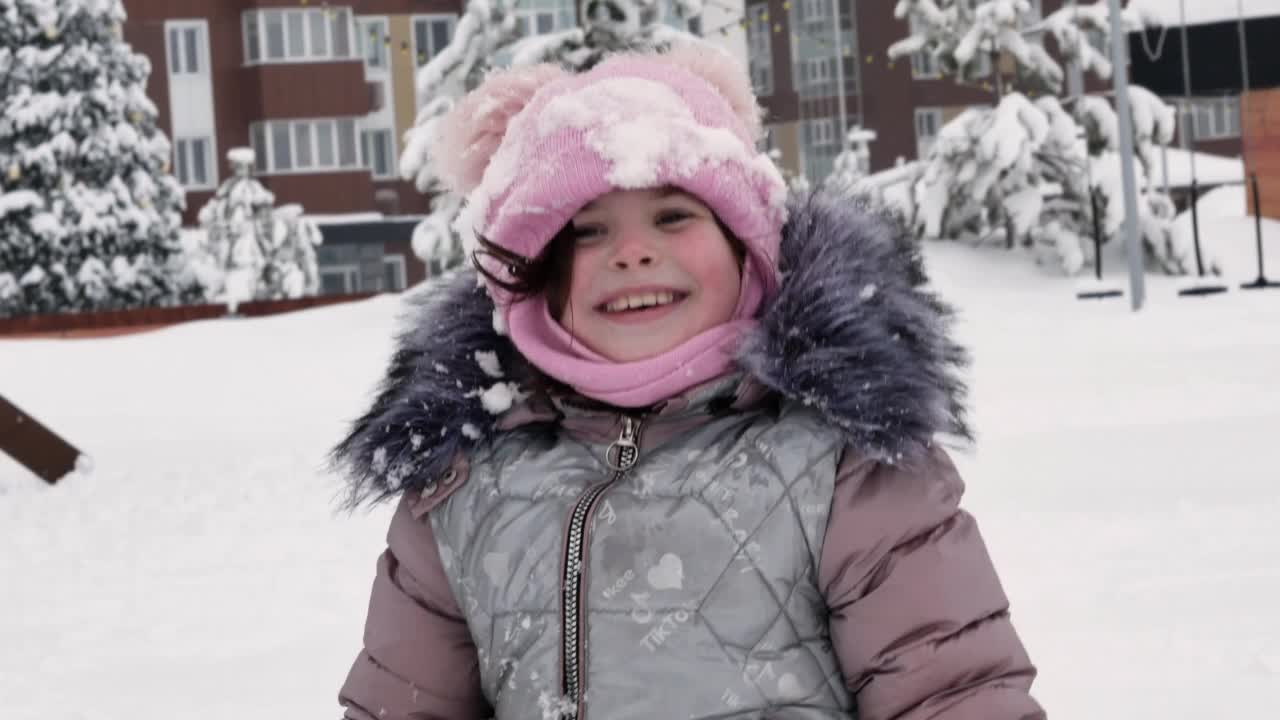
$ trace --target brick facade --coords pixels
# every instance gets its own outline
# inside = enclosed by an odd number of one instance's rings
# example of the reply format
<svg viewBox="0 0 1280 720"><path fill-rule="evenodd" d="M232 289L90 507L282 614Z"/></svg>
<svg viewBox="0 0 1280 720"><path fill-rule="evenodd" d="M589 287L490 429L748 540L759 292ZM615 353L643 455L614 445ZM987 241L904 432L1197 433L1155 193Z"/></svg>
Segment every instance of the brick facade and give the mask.
<svg viewBox="0 0 1280 720"><path fill-rule="evenodd" d="M1258 178L1261 209L1261 215L1280 220L1280 87L1249 92L1245 98L1243 115L1244 153L1247 175L1256 173ZM1248 200L1250 214L1256 214L1251 191Z"/></svg>

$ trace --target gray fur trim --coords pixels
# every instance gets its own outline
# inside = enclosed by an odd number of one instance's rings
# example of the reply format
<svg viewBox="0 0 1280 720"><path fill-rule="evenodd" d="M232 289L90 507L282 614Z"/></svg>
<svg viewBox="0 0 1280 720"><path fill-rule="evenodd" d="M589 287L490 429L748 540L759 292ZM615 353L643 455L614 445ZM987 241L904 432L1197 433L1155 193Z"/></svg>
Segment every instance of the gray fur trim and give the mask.
<svg viewBox="0 0 1280 720"><path fill-rule="evenodd" d="M458 451L469 451L481 439L492 435L498 416L486 411L480 394L500 383L527 380L530 367L510 342L493 329L494 306L472 270L465 270L426 284L408 300L407 327L398 338L397 347L372 407L354 423L346 438L330 454L330 467L348 480L348 506L394 497L404 490L418 490L444 473ZM488 375L476 357L481 352L493 352L504 375L501 379Z"/></svg>
<svg viewBox="0 0 1280 720"><path fill-rule="evenodd" d="M759 381L782 395L811 406L848 433L850 445L862 453L889 462L917 456L941 432L971 440L964 409L965 387L959 374L967 364L966 352L949 338L951 310L924 286L927 282L919 246L899 219L865 198L851 198L821 191L793 200L780 251L781 291L761 316L760 325L739 351L739 364Z"/></svg>
<svg viewBox="0 0 1280 720"><path fill-rule="evenodd" d="M852 199L823 191L792 199L781 248L782 290L760 314L760 326L741 346L738 363L756 380L782 396L813 407L848 434L850 446L861 453L889 462L917 456L939 432L970 439L963 403L966 389L959 376L966 363L966 353L948 337L951 311L928 290L919 249L900 221L864 199ZM484 408L480 394L498 382L513 381L524 386L535 374L531 367L492 325L493 304L478 284L474 270L465 270L428 285L413 301L409 327L402 335L376 400L331 454L333 467L349 479L349 505L392 497L406 490L419 490L444 472L457 452L467 452L494 434L497 417ZM507 377L500 381L485 373L476 357L477 352L494 352Z"/></svg>

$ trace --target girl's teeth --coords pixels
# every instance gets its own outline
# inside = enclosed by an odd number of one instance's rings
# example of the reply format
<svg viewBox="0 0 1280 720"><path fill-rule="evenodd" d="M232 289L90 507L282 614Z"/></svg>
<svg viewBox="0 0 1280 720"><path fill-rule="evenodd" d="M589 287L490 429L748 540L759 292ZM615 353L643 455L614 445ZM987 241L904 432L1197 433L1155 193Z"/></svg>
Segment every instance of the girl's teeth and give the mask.
<svg viewBox="0 0 1280 720"><path fill-rule="evenodd" d="M651 293L621 298L611 302L604 308L609 312L619 312L627 310L664 305L674 302L675 294L671 292L666 291L657 293Z"/></svg>

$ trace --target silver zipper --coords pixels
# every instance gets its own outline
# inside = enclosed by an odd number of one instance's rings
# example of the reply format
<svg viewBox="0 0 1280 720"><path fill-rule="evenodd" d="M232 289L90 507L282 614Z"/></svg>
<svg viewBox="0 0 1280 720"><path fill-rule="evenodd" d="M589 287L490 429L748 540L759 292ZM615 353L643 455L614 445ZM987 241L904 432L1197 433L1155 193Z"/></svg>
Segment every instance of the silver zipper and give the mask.
<svg viewBox="0 0 1280 720"><path fill-rule="evenodd" d="M622 430L618 439L612 443L606 451L605 460L612 472L608 480L591 487L577 502L572 510L565 555L562 582L563 593L562 612L562 697L572 705L565 716L577 716L582 704L581 668L583 607L585 600L582 591L586 551L585 534L597 501L611 485L623 477L636 463L639 457L638 439L642 421L624 415Z"/></svg>

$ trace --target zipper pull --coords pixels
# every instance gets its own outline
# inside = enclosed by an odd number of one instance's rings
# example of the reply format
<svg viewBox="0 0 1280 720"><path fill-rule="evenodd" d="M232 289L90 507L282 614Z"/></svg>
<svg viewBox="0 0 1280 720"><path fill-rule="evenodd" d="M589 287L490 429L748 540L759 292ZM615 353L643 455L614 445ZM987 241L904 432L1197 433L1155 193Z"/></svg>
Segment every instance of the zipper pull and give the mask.
<svg viewBox="0 0 1280 720"><path fill-rule="evenodd" d="M625 472L635 465L639 456L639 449L637 440L641 422L629 416L624 416L622 429L618 439L613 442L606 451L606 462L611 469L617 472ZM616 465L614 458L615 448L617 453Z"/></svg>

